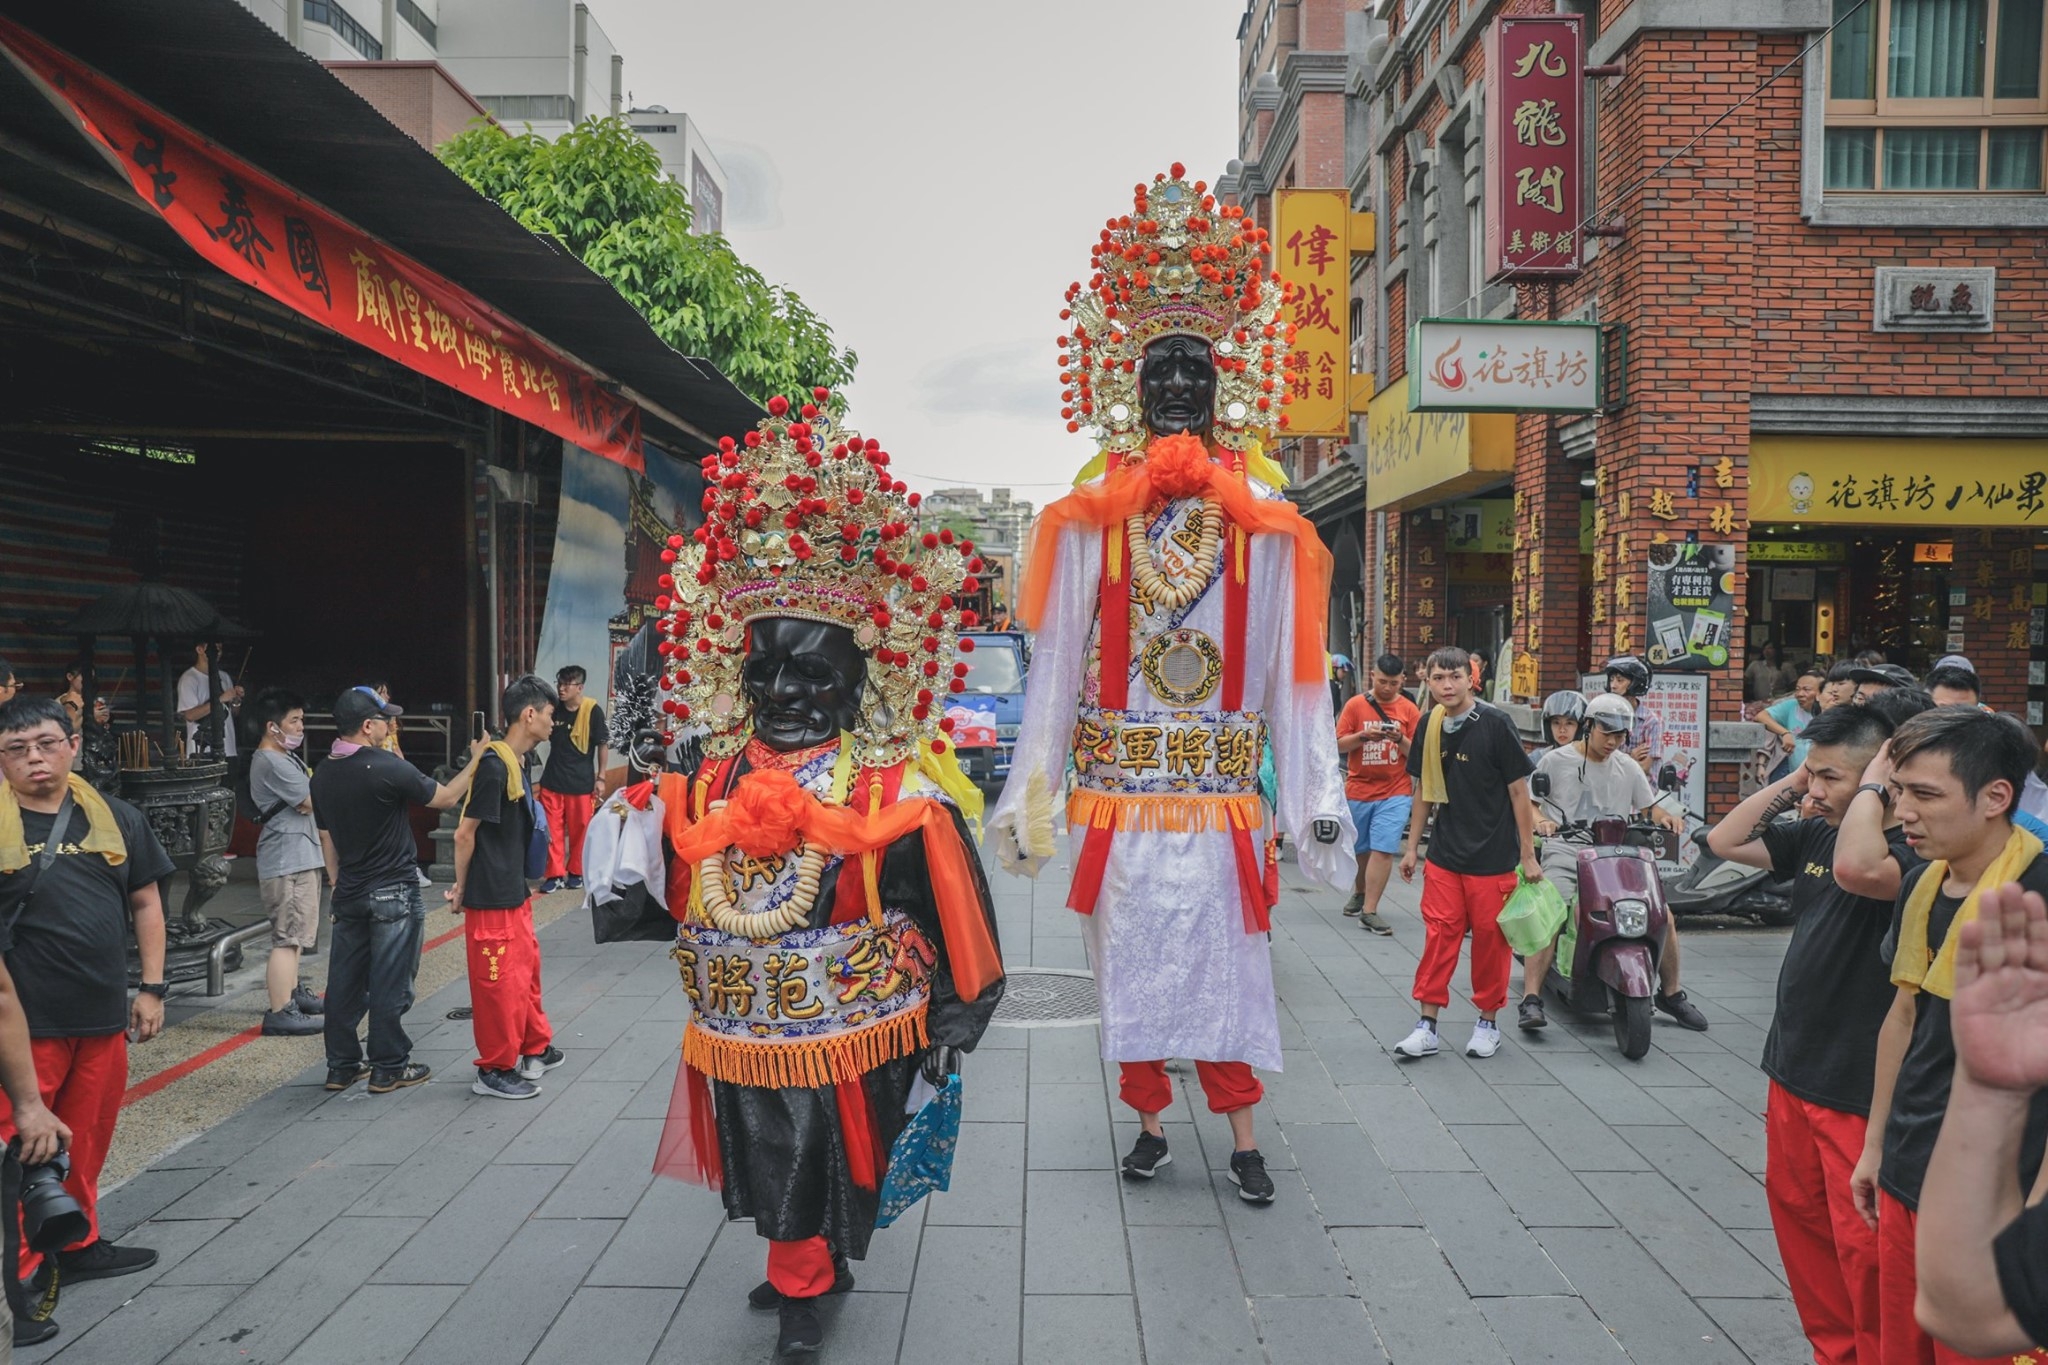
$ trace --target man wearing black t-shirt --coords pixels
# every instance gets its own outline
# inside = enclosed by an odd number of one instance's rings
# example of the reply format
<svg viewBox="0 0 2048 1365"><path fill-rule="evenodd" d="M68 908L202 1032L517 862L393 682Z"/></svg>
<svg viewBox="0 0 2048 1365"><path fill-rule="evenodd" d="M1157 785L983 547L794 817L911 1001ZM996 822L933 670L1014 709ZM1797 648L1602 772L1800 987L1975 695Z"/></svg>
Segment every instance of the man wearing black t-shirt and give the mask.
<svg viewBox="0 0 2048 1365"><path fill-rule="evenodd" d="M1845 812L1858 795L1857 783L1892 729L1873 708L1831 708L1812 721L1802 737L1810 741L1802 767L1746 799L1709 832L1709 849L1725 860L1768 869L1792 881L1793 932L1782 962L1773 1018L1761 1061L1769 1080L1766 1119L1767 1150L1766 1197L1793 1301L1818 1365L1876 1365L1879 1359L1877 1241L1854 1207L1850 1177L1864 1148L1877 1038L1895 994L1878 949L1891 921L1892 901L1854 894L1838 885L1831 869ZM1919 864L1888 814L1898 867ZM1792 822L1778 819L1804 801L1810 817Z"/></svg>
<svg viewBox="0 0 2048 1365"><path fill-rule="evenodd" d="M170 860L140 812L126 802L103 796L73 772L80 745L68 713L56 700L21 697L0 706L0 867L0 949L27 1019L38 1086L45 1104L71 1131L71 1172L64 1184L89 1218L87 1236L56 1255L62 1283L131 1274L156 1263L154 1250L117 1246L99 1237L97 1188L127 1083L127 1043L148 1041L162 1029L165 987L165 927L157 883L174 871ZM141 987L132 1004L128 996L126 942L131 923L140 952ZM24 1279L36 1274L44 1258L24 1244L19 1268ZM0 1136L13 1134L12 1113L0 1109Z"/></svg>
<svg viewBox="0 0 2048 1365"><path fill-rule="evenodd" d="M1501 1045L1495 1017L1506 1001L1512 969L1512 954L1496 920L1515 884L1517 864L1530 880L1541 875L1533 844L1534 813L1525 779L1533 770L1512 722L1499 710L1476 700L1468 652L1451 646L1430 654L1423 673L1438 706L1422 719L1409 755L1409 772L1416 781L1416 797L1399 872L1405 882L1414 880L1419 841L1432 809L1440 807L1429 847L1421 907L1427 937L1412 989L1421 1011L1416 1029L1394 1048L1398 1054L1417 1059L1438 1052L1437 1025L1467 932L1471 933L1471 997L1481 1016L1465 1049L1470 1056L1491 1057Z"/></svg>
<svg viewBox="0 0 2048 1365"><path fill-rule="evenodd" d="M2048 1205L2040 1202L2048 1188L2039 1176L2030 1196L2019 1182L2017 1169L2030 1101L2048 1087L2048 906L2040 896L2011 883L1985 891L1976 923L1959 927L1951 1018L1957 1061L1951 1097L1925 1179L1918 1227L1918 1319L1937 1339L1956 1349L1988 1355L2048 1344Z"/></svg>
<svg viewBox="0 0 2048 1365"><path fill-rule="evenodd" d="M514 681L500 699L506 738L489 746L481 757L455 838L455 884L446 897L463 915L478 1073L472 1089L480 1095L511 1100L535 1098L540 1076L563 1060L542 1007L540 960L525 872L533 824L525 796L525 759L550 733L555 694L542 678L528 674Z"/></svg>
<svg viewBox="0 0 2048 1365"><path fill-rule="evenodd" d="M408 807L418 803L441 811L455 807L469 791L485 741L474 743L467 766L447 784L437 784L405 760L380 748L401 708L365 686L342 692L333 708L338 739L311 778L311 794L332 881L334 928L331 944L324 1030L328 1060L327 1090L340 1091L367 1075L370 1093L382 1094L426 1081L431 1069L409 1061L410 1042L401 1020L413 1001L413 984L420 956L425 912L417 875L418 866ZM368 1065L356 1030L366 1012L369 1016Z"/></svg>
<svg viewBox="0 0 2048 1365"><path fill-rule="evenodd" d="M588 824L604 788L598 762L609 741L602 707L584 693L586 669L572 664L557 671L557 700L549 741L549 750L540 780L538 799L549 821L549 852L541 892L582 888L582 854Z"/></svg>
<svg viewBox="0 0 2048 1365"><path fill-rule="evenodd" d="M1884 947L1898 991L1880 1034L1869 1113L1887 1115L1884 1124L1871 1123L1852 1182L1859 1212L1875 1227L1878 1239L1880 1336L1884 1361L1952 1362L1966 1359L1933 1341L1916 1320L1915 1237L1923 1180L1947 1109L1956 1059L1949 1004L1956 990L1956 926L1977 920L1981 890L2015 881L2030 891L2048 892L2048 866L2039 838L2012 825L2011 812L2038 750L2029 732L2011 717L1947 706L1916 715L1900 726L1889 744L1893 806L1910 847L1929 861L1905 874ZM2048 1134L2048 1094L2032 1100L2015 1153L2017 1182L2026 1188L2036 1179ZM2048 1352L2019 1357L2048 1363Z"/></svg>

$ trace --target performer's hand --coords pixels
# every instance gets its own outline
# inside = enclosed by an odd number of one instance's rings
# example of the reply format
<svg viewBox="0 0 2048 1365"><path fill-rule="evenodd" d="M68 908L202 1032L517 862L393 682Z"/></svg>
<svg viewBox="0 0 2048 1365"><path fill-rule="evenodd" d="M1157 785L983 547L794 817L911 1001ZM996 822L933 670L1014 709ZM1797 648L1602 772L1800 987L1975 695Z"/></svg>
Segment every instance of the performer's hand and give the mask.
<svg viewBox="0 0 2048 1365"><path fill-rule="evenodd" d="M2028 1095L2048 1084L2048 1036L2042 1027L2048 1022L2048 909L2040 895L2013 883L1984 889L1977 921L1961 926L1954 963L1955 989L1952 1004L1952 1030L1960 1067L1979 1085Z"/></svg>
<svg viewBox="0 0 2048 1365"><path fill-rule="evenodd" d="M1399 867L1400 874L1404 882L1412 882L1417 863L1417 854L1414 847L1410 846L1404 852Z"/></svg>
<svg viewBox="0 0 2048 1365"><path fill-rule="evenodd" d="M934 1046L925 1052L921 1067L924 1079L935 1087L942 1087L949 1076L959 1072L961 1054L959 1048Z"/></svg>
<svg viewBox="0 0 2048 1365"><path fill-rule="evenodd" d="M142 1043L151 1040L160 1033L164 1023L165 1003L163 999L148 992L138 992L132 1003L129 1033L133 1042Z"/></svg>
<svg viewBox="0 0 2048 1365"><path fill-rule="evenodd" d="M1340 831L1339 821L1327 818L1319 818L1313 822L1314 835L1318 842L1328 844L1336 842Z"/></svg>
<svg viewBox="0 0 2048 1365"><path fill-rule="evenodd" d="M72 1138L72 1131L38 1099L31 1099L30 1107L16 1108L14 1119L19 1143L18 1158L23 1166L39 1166L47 1163L68 1146Z"/></svg>

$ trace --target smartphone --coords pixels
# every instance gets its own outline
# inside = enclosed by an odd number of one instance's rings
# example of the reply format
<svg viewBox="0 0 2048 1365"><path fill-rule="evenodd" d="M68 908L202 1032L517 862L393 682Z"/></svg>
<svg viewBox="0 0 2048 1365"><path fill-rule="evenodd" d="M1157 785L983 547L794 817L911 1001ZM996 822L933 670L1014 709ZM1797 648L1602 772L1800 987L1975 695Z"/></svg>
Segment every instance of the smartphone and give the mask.
<svg viewBox="0 0 2048 1365"><path fill-rule="evenodd" d="M471 715L470 729L472 743L483 740L487 737L487 727L485 714L481 711L473 711Z"/></svg>

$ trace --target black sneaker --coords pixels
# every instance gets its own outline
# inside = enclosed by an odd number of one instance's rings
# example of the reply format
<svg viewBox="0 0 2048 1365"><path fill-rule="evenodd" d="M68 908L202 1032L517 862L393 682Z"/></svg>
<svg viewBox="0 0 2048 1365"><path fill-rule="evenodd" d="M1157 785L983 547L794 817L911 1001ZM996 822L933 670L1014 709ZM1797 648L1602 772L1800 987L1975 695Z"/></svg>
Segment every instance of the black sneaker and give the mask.
<svg viewBox="0 0 2048 1365"><path fill-rule="evenodd" d="M516 1069L479 1069L471 1090L477 1095L508 1100L525 1100L535 1098L541 1093L540 1086L525 1078Z"/></svg>
<svg viewBox="0 0 2048 1365"><path fill-rule="evenodd" d="M261 1036L268 1037L308 1036L324 1032L324 1023L321 1019L301 1012L293 1001L281 1010L268 1010L262 1015Z"/></svg>
<svg viewBox="0 0 2048 1365"><path fill-rule="evenodd" d="M823 1330L814 1298L784 1299L779 1305L780 1320L776 1351L778 1359L788 1359L815 1353L822 1348Z"/></svg>
<svg viewBox="0 0 2048 1365"><path fill-rule="evenodd" d="M139 1272L156 1264L159 1255L154 1249L118 1246L100 1237L85 1247L56 1253L60 1284L119 1277Z"/></svg>
<svg viewBox="0 0 2048 1365"><path fill-rule="evenodd" d="M551 894L564 888L564 878L550 877L545 879L539 884L538 893L544 895Z"/></svg>
<svg viewBox="0 0 2048 1365"><path fill-rule="evenodd" d="M1539 996L1532 994L1523 997L1518 1007L1518 1024L1521 1029L1527 1031L1539 1030L1547 1027L1548 1020L1543 1004Z"/></svg>
<svg viewBox="0 0 2048 1365"><path fill-rule="evenodd" d="M749 1306L758 1310L770 1310L779 1308L784 1301L784 1296L767 1280L748 1291ZM847 1260L842 1254L835 1252L833 1258L835 1273L834 1284L824 1293L831 1296L844 1295L855 1287L855 1279Z"/></svg>
<svg viewBox="0 0 2048 1365"><path fill-rule="evenodd" d="M324 1085L325 1090L332 1092L343 1091L371 1074L371 1068L365 1064L358 1064L342 1067L330 1067Z"/></svg>
<svg viewBox="0 0 2048 1365"><path fill-rule="evenodd" d="M1121 1162L1121 1171L1127 1177L1149 1179L1155 1176L1159 1168L1172 1163L1166 1139L1141 1130L1131 1151Z"/></svg>
<svg viewBox="0 0 2048 1365"><path fill-rule="evenodd" d="M431 1075L431 1068L423 1064L408 1064L395 1070L379 1070L372 1075L367 1088L370 1094L382 1094L425 1083Z"/></svg>
<svg viewBox="0 0 2048 1365"><path fill-rule="evenodd" d="M1277 1191L1267 1172L1263 1157L1256 1149L1232 1153L1228 1175L1230 1180L1238 1186L1239 1197L1247 1203L1265 1204L1273 1202Z"/></svg>
<svg viewBox="0 0 2048 1365"><path fill-rule="evenodd" d="M57 1336L61 1330L59 1324L53 1320L38 1321L31 1319L16 1318L12 1327L12 1344L16 1349L40 1344Z"/></svg>
<svg viewBox="0 0 2048 1365"><path fill-rule="evenodd" d="M547 1072L563 1064L567 1060L561 1050L551 1045L543 1053L522 1057L516 1067L519 1076L529 1081L538 1081Z"/></svg>
<svg viewBox="0 0 2048 1365"><path fill-rule="evenodd" d="M1655 1008L1670 1016L1681 1026L1694 1031L1708 1031L1709 1022L1702 1012L1690 1002L1685 991L1681 990L1669 995L1659 992L1654 997Z"/></svg>
<svg viewBox="0 0 2048 1365"><path fill-rule="evenodd" d="M581 875L571 874L566 877L564 884L566 890L583 890L585 885Z"/></svg>
<svg viewBox="0 0 2048 1365"><path fill-rule="evenodd" d="M301 983L293 991L290 1002L302 1015L315 1016L324 1015L324 995L314 993Z"/></svg>

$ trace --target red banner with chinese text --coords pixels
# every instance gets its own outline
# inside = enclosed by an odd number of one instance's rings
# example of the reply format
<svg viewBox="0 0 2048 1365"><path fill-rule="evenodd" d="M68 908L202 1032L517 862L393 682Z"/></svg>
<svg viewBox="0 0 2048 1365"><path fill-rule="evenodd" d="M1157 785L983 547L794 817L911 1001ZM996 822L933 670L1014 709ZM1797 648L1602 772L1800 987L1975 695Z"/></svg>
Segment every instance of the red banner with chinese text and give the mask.
<svg viewBox="0 0 2048 1365"><path fill-rule="evenodd" d="M1283 189L1275 192L1275 274L1294 287L1289 316L1296 328L1288 382L1293 400L1286 409L1288 437L1344 437L1349 433L1349 349L1349 194L1338 189Z"/></svg>
<svg viewBox="0 0 2048 1365"><path fill-rule="evenodd" d="M1486 70L1492 87L1487 93L1484 143L1484 269L1490 283L1501 279L1570 276L1580 273L1583 115L1583 62L1581 16L1560 14L1496 19L1484 38Z"/></svg>
<svg viewBox="0 0 2048 1365"><path fill-rule="evenodd" d="M587 372L469 293L230 154L115 83L12 22L0 19L0 45L49 86L112 154L138 194L210 265L339 334L438 382L636 471L644 469L639 408L609 392Z"/></svg>

